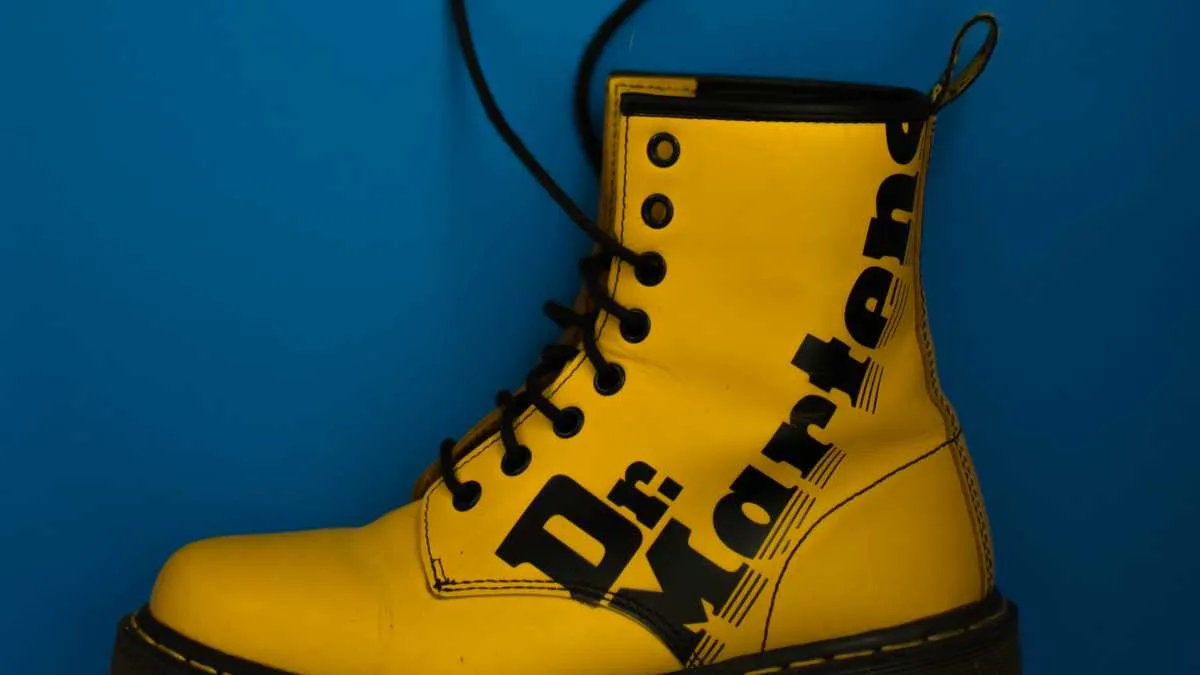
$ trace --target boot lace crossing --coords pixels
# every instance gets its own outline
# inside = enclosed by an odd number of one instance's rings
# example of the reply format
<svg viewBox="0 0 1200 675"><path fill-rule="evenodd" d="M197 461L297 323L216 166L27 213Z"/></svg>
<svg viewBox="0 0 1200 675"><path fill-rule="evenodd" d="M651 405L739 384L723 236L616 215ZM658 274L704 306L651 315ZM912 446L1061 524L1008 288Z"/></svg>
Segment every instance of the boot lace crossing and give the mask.
<svg viewBox="0 0 1200 675"><path fill-rule="evenodd" d="M640 342L649 332L649 316L640 309L624 307L609 294L606 279L614 259L631 265L639 282L650 287L662 281L666 272L665 260L657 253L632 251L590 219L540 164L503 116L484 76L472 38L463 0L451 0L453 20L463 58L476 92L491 124L516 156L576 226L596 244L599 252L581 259L579 269L590 304L582 313L550 300L542 307L545 314L562 329L581 329L580 348L557 343L543 348L540 361L528 374L519 393L503 390L494 397L499 411L499 434L503 449L501 468L506 475L517 476L531 463L531 449L519 443L515 431L518 417L531 406L551 422L556 435L568 439L583 429L584 412L576 407L557 408L541 391L546 378L553 376L582 353L595 369L595 389L602 395L614 395L624 384L625 374L620 365L606 359L598 347L594 327L602 311L618 319L622 337L630 343ZM601 25L581 59L575 86L576 121L581 139L594 166L599 168L601 148L587 114L587 86L603 47L616 31L644 0L626 0ZM456 440L448 438L440 443L439 471L458 511L470 510L479 500L483 489L477 481L461 481L456 474ZM670 202L660 194L643 208L644 220L653 227L663 227L669 219ZM662 143L651 141L651 162L662 156L655 148ZM664 141L678 155L678 142L668 137Z"/></svg>

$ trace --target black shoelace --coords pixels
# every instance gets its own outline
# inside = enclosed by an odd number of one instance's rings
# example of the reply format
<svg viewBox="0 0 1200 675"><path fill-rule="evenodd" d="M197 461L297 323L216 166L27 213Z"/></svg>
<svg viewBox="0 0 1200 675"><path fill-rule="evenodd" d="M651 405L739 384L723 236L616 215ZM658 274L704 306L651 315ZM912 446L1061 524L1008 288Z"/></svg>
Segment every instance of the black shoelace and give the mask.
<svg viewBox="0 0 1200 675"><path fill-rule="evenodd" d="M472 39L463 0L451 0L452 15L463 56L475 89L490 122L516 156L562 210L600 248L598 252L581 260L580 270L591 304L583 313L551 301L544 304L544 313L562 329L580 328L582 352L595 369L595 389L604 396L616 393L624 383L624 372L618 364L608 361L597 346L594 328L601 311L618 319L622 336L631 343L644 339L649 329L649 317L641 310L622 306L607 293L607 273L615 259L631 265L639 282L654 286L665 277L665 262L657 253L638 253L628 248L589 218L544 169L504 118L485 80ZM515 429L518 417L531 406L550 420L557 435L566 439L578 433L584 424L583 412L575 407L558 408L541 393L546 378L555 375L579 355L579 348L556 343L543 349L540 363L530 371L519 394L501 390L495 397L499 412L499 433L503 447L502 472L513 477L524 471L531 461L531 451L517 441ZM590 160L598 169L601 159L601 144L590 124L588 86L599 57L610 38L645 0L625 0L601 25L582 56L575 82L575 109L577 129ZM455 439L445 439L441 445L439 459L441 474L458 510L471 509L480 498L482 488L476 481L462 482L455 473Z"/></svg>

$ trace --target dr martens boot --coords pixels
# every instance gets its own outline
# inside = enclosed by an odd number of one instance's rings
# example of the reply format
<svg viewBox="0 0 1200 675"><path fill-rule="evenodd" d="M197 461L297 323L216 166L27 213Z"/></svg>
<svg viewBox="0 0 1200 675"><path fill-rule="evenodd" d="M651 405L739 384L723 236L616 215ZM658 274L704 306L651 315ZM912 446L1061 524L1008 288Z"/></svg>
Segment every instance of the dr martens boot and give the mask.
<svg viewBox="0 0 1200 675"><path fill-rule="evenodd" d="M1017 608L996 591L987 517L959 422L938 381L919 271L922 205L936 115L975 81L995 46L996 23L984 14L966 25L986 28L982 50L960 68L956 40L950 64L931 92L860 84L677 75L614 75L609 79L601 151L601 216L593 222L555 184L506 123L484 81L460 0L453 12L468 70L490 119L535 177L597 245L582 266L586 295L574 308L550 305L547 313L567 331L515 392L500 392L496 409L463 438L443 444L440 460L418 483L414 501L362 528L211 539L182 548L162 569L148 606L120 622L113 675L398 675L414 673L729 674L1019 674ZM605 24L584 61L582 87L602 44L638 3L627 3Z"/></svg>

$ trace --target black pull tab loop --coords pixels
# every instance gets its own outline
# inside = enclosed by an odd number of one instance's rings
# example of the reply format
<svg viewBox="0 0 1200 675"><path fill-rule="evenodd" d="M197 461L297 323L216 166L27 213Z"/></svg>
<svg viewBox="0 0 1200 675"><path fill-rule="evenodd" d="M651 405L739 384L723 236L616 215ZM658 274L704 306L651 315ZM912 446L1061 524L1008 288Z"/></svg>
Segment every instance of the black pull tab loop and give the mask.
<svg viewBox="0 0 1200 675"><path fill-rule="evenodd" d="M962 95L979 78L993 55L999 36L999 28L996 19L989 13L982 13L967 21L957 34L946 69L930 94L932 104L935 112L940 111ZM972 28L981 23L987 26L987 34L981 47L966 65L956 74L962 43Z"/></svg>

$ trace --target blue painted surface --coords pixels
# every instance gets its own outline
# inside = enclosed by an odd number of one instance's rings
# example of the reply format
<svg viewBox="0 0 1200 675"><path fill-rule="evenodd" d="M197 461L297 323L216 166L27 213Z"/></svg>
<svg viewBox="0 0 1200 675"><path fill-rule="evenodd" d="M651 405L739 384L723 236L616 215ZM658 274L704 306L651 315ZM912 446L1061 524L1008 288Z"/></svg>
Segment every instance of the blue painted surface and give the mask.
<svg viewBox="0 0 1200 675"><path fill-rule="evenodd" d="M8 673L102 673L117 616L142 601L164 557L188 540L218 533L360 523L402 502L442 436L460 433L489 403L492 390L515 384L555 329L538 314L542 299L573 296L575 259L587 246L485 125L456 52L442 2L186 2L41 0L0 4L0 651ZM749 3L654 0L619 37L601 66L866 80L925 87L935 78L957 24L978 9L994 9L1005 31L994 61L979 86L944 115L929 188L926 273L944 379L967 424L995 525L1002 585L1022 603L1028 673L1198 672L1200 653L1187 647L1200 592L1189 533L1200 515L1194 484L1200 466L1189 426L1197 409L1195 157L1200 156L1191 37L1200 9L1168 0L1045 2L939 0L920 3L765 0ZM504 109L551 171L587 205L596 194L570 125L570 88L576 57L612 1L471 0L480 51Z"/></svg>

